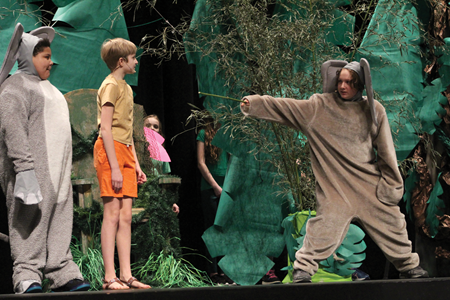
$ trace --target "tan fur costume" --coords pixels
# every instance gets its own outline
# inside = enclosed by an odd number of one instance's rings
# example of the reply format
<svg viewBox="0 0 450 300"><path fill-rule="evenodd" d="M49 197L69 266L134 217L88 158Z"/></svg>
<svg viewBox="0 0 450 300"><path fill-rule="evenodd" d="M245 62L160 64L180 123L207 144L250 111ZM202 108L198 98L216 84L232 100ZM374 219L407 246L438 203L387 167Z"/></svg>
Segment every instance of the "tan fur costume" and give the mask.
<svg viewBox="0 0 450 300"><path fill-rule="evenodd" d="M360 101L344 101L336 93L314 94L309 100L299 100L256 95L244 97L250 101L250 105L241 108L246 115L286 125L301 131L307 136L311 151L311 163L316 181L317 215L308 222L303 246L296 254L295 269L301 269L312 275L318 270L318 262L332 255L342 242L352 220L357 221L382 250L387 258L401 272L407 271L419 265L419 256L411 251L411 243L408 239L405 219L397 205L403 194L403 182L398 169L396 156L389 125L384 107L376 100L373 105L377 122L372 122L370 105L365 98Z"/></svg>

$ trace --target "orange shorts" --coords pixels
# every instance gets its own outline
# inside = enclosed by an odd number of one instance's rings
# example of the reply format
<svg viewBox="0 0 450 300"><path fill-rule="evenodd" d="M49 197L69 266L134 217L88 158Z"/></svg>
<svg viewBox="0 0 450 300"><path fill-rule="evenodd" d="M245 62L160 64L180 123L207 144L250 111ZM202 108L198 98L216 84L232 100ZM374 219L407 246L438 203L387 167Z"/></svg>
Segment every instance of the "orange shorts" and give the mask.
<svg viewBox="0 0 450 300"><path fill-rule="evenodd" d="M101 197L113 197L117 198L130 197L137 197L137 178L135 166L135 160L132 149L132 146L128 146L119 142L114 141L116 155L123 178L122 188L119 193L115 193L112 187L111 170L104 146L103 140L102 138L98 138L94 146L94 166L96 170L100 188Z"/></svg>

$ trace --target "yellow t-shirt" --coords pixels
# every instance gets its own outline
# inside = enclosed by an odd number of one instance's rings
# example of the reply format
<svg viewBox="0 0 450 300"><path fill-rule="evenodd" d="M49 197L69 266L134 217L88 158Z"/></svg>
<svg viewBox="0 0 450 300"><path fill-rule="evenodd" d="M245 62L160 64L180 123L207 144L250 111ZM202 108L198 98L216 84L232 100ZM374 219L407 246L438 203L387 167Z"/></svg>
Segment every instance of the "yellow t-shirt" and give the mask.
<svg viewBox="0 0 450 300"><path fill-rule="evenodd" d="M101 119L101 112L102 106L109 102L114 106L114 111L112 123L112 134L115 141L128 145L132 145L133 127L133 93L131 87L123 80L118 81L111 74L106 77L98 91L97 98L97 112L98 110L97 123L100 127ZM101 130L98 135L101 137Z"/></svg>

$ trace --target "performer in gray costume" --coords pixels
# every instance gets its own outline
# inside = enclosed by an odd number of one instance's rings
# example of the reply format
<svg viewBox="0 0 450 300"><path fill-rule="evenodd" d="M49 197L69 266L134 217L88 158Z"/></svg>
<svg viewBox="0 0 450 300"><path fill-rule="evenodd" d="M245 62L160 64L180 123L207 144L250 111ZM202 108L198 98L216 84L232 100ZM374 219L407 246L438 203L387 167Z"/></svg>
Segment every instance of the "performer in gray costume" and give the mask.
<svg viewBox="0 0 450 300"><path fill-rule="evenodd" d="M13 262L13 284L16 293L41 292L43 275L50 280L52 291L88 290L90 286L83 278L78 267L73 261L69 246L72 232L73 206L71 177L72 146L68 107L64 96L47 80L52 66L50 44L54 36L54 30L50 27L42 27L24 34L22 24L17 24L0 72L0 183L6 197L8 211L9 237ZM15 74L5 80L17 59L19 68Z"/></svg>

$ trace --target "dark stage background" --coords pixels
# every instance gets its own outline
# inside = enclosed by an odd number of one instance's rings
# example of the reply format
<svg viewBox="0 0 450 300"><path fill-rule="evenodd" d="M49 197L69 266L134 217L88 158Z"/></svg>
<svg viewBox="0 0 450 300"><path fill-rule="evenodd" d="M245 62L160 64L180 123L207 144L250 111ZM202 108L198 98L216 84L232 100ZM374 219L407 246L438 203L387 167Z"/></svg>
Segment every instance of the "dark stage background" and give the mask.
<svg viewBox="0 0 450 300"><path fill-rule="evenodd" d="M190 103L202 108L198 93L194 65L188 65L184 57L180 59L176 57L157 66L159 59L145 54L140 60L139 79L139 85L133 88L136 93L135 102L143 105L147 114L157 114L162 122L166 140L165 146L171 158L171 174L181 177L182 181L179 190L179 202L180 210L179 217L181 237L181 246L185 248L184 253L191 253L203 248L201 237L203 230L203 219L200 202L200 173L197 168L196 153L196 134L193 129L177 136L173 143L169 140L187 129L184 125L186 120L190 113ZM150 7L142 7L137 11L125 11L125 17L129 32L130 40L138 45L145 34L155 34L163 28L164 22L160 21L140 27L131 27L146 23L161 18L155 11L151 11ZM184 15L192 15L194 8L194 1L182 0L173 5L173 1L157 1L156 10L175 27ZM204 258L197 255L189 255L185 257L198 268L203 269Z"/></svg>

